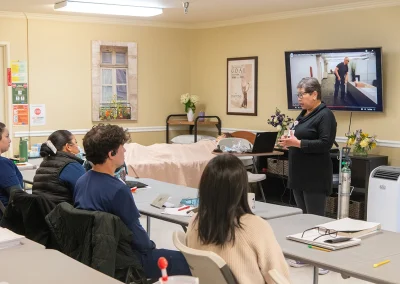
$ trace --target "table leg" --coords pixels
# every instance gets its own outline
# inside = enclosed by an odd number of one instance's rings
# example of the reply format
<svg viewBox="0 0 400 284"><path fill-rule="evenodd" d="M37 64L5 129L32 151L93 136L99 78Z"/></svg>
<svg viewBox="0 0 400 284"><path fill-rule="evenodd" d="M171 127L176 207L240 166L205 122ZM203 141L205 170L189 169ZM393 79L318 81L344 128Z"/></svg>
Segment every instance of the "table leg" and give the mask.
<svg viewBox="0 0 400 284"><path fill-rule="evenodd" d="M266 203L266 200L264 192L261 181L259 182L257 182L259 189L261 193L262 199L262 201ZM256 164L256 159L253 155L253 172L256 174L258 174L258 172Z"/></svg>
<svg viewBox="0 0 400 284"><path fill-rule="evenodd" d="M313 280L313 284L318 284L319 276L319 268L315 266L314 267Z"/></svg>
<svg viewBox="0 0 400 284"><path fill-rule="evenodd" d="M151 217L147 216L146 219L147 217L147 224L146 225L147 233L150 239L150 228L151 230L150 221Z"/></svg>

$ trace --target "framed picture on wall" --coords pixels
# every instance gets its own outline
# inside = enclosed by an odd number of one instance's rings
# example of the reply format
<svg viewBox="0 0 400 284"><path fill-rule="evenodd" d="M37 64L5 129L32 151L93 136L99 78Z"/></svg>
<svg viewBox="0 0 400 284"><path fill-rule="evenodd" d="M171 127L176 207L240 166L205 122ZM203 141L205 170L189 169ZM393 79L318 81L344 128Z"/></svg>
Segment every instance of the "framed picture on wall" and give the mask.
<svg viewBox="0 0 400 284"><path fill-rule="evenodd" d="M257 116L257 105L258 61L258 57L244 57L240 58L227 58L227 115L242 115Z"/></svg>

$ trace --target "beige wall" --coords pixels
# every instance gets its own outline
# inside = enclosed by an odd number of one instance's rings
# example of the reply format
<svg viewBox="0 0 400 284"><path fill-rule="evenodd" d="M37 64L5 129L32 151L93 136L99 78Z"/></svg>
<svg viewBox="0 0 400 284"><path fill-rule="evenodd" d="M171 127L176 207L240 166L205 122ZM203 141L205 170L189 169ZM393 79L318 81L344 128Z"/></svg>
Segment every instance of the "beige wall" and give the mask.
<svg viewBox="0 0 400 284"><path fill-rule="evenodd" d="M310 16L299 18L220 28L199 30L191 33L191 92L200 95L203 102L207 103L207 113L221 116L223 123L223 127L253 129L270 129L266 122L276 107L293 117L297 116L297 111L288 112L287 108L284 51L293 50L368 47L383 46L384 113L353 113L352 131L360 127L370 133L378 134L378 139L389 140L400 140L400 131L394 130L396 123L400 118L400 113L397 109L400 105L400 81L398 77L400 73L400 34L397 30L400 25L400 6L390 8L366 10ZM245 57L248 56L258 56L258 117L235 116L226 116L226 59L232 57ZM347 131L350 113L346 112L335 112L338 125L337 135L343 137ZM374 152L384 154L391 154L391 163L400 165L399 149L381 147Z"/></svg>
<svg viewBox="0 0 400 284"><path fill-rule="evenodd" d="M35 127L15 126L14 132L29 130L33 131L63 129L87 129L92 126L91 115L91 40L138 42L138 100L139 106L137 122L122 123L127 127L156 126L165 125L165 119L169 113L182 113L182 107L179 103L179 95L190 90L190 31L181 29L144 27L121 25L66 22L39 20L29 20L29 50L27 46L27 22L22 19L0 18L0 41L7 41L11 43L11 60L27 60L29 51L29 67L30 103L37 104L46 103L47 122L45 126ZM131 136L138 138L138 142L149 144L156 142L163 142L166 138L154 140L154 137L164 137L165 133L135 133ZM44 139L31 137L31 144ZM16 146L14 153L19 152ZM14 139L15 145L18 139Z"/></svg>
<svg viewBox="0 0 400 284"><path fill-rule="evenodd" d="M354 113L352 129L361 128L368 132L377 134L379 139L400 141L400 131L393 130L400 115L396 107L400 105L400 81L397 77L400 70L400 36L398 32L400 7L385 8L310 16L299 18L212 29L190 30L119 25L33 20L29 20L29 39L30 103L46 103L47 125L42 127L31 127L33 131L65 128L70 129L83 129L91 127L91 85L90 52L91 40L134 41L138 43L138 54L139 118L137 123L126 123L128 127L143 126L164 126L166 115L182 111L178 96L187 91L199 95L207 113L218 115L222 118L224 128L269 129L265 122L277 106L287 113L284 51L288 50L375 46L383 46L385 113ZM258 79L258 117L226 116L226 58L244 56L259 56ZM0 40L11 42L11 59L27 60L27 24L25 20L0 18ZM145 145L164 141L164 132L153 133L131 133L134 140ZM349 113L335 112L338 123L338 136L344 136L348 126ZM374 152L391 155L391 164L400 164L400 148L380 148ZM29 130L23 127L15 127L14 131ZM33 144L44 138L32 138ZM290 111L292 117L298 113Z"/></svg>

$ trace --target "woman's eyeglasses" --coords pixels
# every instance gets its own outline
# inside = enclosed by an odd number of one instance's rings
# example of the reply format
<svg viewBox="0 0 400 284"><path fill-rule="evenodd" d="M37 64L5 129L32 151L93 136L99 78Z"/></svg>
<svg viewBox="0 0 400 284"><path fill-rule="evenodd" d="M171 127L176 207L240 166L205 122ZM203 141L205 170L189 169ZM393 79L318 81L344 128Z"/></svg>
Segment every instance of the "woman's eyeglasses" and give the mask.
<svg viewBox="0 0 400 284"><path fill-rule="evenodd" d="M305 94L310 94L306 92L301 92L303 93L298 93L297 96L298 98L302 99Z"/></svg>
<svg viewBox="0 0 400 284"><path fill-rule="evenodd" d="M301 238L303 238L305 233L308 231L315 230L317 230L320 235L316 238L312 240L314 241L323 236L330 236L334 238L336 238L338 233L336 230L328 229L327 229L323 227L314 227L309 229L308 229L303 232Z"/></svg>

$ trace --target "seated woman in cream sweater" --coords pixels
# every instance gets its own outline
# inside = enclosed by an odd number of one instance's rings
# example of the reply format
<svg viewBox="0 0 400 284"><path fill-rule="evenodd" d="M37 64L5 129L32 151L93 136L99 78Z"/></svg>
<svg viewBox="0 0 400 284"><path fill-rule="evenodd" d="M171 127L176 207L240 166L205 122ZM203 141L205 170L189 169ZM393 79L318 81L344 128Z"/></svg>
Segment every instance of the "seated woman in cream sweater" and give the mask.
<svg viewBox="0 0 400 284"><path fill-rule="evenodd" d="M274 283L267 272L271 269L275 269L289 280L288 267L280 247L269 224L261 218L252 214L247 200L248 186L248 180L246 170L240 160L235 156L227 154L214 157L206 167L201 178L199 189L199 208L198 213L192 220L189 225L186 238L188 247L195 249L211 251L223 258L230 268L239 283L254 284Z"/></svg>

